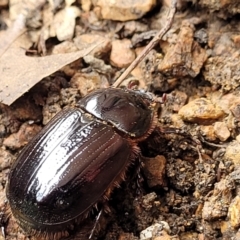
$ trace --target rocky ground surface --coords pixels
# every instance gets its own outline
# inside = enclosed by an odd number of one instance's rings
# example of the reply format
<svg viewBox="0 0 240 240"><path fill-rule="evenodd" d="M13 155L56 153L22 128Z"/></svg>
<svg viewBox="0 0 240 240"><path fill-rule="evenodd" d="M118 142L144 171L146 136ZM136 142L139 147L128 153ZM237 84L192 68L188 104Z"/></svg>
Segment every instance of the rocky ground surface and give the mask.
<svg viewBox="0 0 240 240"><path fill-rule="evenodd" d="M240 239L240 175L240 137L239 133L240 121L240 56L240 25L239 21L240 1L227 0L221 1L178 1L178 10L175 15L172 27L159 43L134 70L121 86L126 86L134 82L142 89L150 91L160 97L166 92L167 100L158 110L158 128L140 145L142 152L140 159L142 167L139 174L138 168L139 161L127 171L127 176L121 187L114 190L108 203L110 212L102 214L93 239L142 240L181 240ZM24 96L15 96L18 100L6 105L5 98L1 96L0 113L0 200L2 211L7 212L5 189L10 168L21 150L44 125L58 112L65 108L74 107L81 97L98 88L107 88L112 84L165 24L170 1L141 0L125 1L95 0L38 1L37 6L34 0L28 2L0 0L0 38L4 38L14 22L18 23L21 13L25 18L24 31L20 31L11 38L12 42L4 45L9 56L6 61L18 61L18 67L27 72L29 65L24 62L24 56L9 54L13 42L23 49L31 56L39 57L39 70L45 60L43 56L72 53L84 49L93 43L101 42L90 54L57 68L46 76L40 78L33 87L23 92ZM8 220L3 216L2 221L6 231L6 239L12 240L35 239L25 235L11 215ZM66 239L86 239L94 223L95 212ZM11 70L13 80L18 78L20 69ZM50 67L56 65L58 60L47 62ZM20 88L26 83L22 80L19 84ZM12 83L8 81L5 85L10 88ZM39 79L34 74L33 79Z"/></svg>

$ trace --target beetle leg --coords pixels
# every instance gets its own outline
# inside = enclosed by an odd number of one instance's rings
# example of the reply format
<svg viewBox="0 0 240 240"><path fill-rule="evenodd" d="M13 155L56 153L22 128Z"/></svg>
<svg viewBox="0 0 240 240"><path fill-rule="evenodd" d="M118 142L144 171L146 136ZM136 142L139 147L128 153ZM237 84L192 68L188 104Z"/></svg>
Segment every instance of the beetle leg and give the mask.
<svg viewBox="0 0 240 240"><path fill-rule="evenodd" d="M93 235L99 221L100 217L102 213L102 209L101 209L96 217L94 225L89 236L89 239L91 239Z"/></svg>
<svg viewBox="0 0 240 240"><path fill-rule="evenodd" d="M0 220L1 232L4 239L6 239L6 236L5 225L8 219L9 216L7 216L6 211L8 203L8 202L9 201L5 200L3 209L0 213ZM6 217L7 219L5 219Z"/></svg>
<svg viewBox="0 0 240 240"><path fill-rule="evenodd" d="M5 228L4 226L1 226L1 230L3 238L6 239L6 235Z"/></svg>
<svg viewBox="0 0 240 240"><path fill-rule="evenodd" d="M142 196L143 194L142 187L142 183L144 180L142 174L142 172L141 172L144 165L143 162L144 157L140 154L139 154L138 158L136 160L135 164L134 164L136 168L135 174L134 174L132 178L135 179L136 179L136 192L138 196Z"/></svg>

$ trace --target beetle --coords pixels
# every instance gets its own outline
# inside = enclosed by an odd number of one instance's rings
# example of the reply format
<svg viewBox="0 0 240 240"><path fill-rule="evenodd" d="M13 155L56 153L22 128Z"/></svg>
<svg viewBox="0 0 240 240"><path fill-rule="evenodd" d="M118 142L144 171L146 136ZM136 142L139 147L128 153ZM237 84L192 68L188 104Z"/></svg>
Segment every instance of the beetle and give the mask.
<svg viewBox="0 0 240 240"><path fill-rule="evenodd" d="M47 239L59 239L68 235L73 226L80 223L94 206L108 198L111 192L123 179L128 166L135 160L140 152L138 145L152 133L157 123L154 107L155 103L152 97L143 92L113 88L97 90L83 97L78 103L78 107L61 111L38 133L22 151L12 167L10 172L6 191L11 211L20 226L26 233L36 236L43 236Z"/></svg>

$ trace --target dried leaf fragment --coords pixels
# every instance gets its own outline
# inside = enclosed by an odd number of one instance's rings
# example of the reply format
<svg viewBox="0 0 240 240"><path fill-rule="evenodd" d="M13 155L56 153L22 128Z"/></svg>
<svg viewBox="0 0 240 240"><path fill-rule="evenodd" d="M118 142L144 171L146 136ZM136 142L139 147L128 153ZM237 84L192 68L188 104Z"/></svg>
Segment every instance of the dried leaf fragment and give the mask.
<svg viewBox="0 0 240 240"><path fill-rule="evenodd" d="M45 77L55 72L70 63L89 54L93 49L103 42L99 42L79 51L70 53L53 55L49 56L41 57L29 57L25 55L25 51L19 48L11 48L3 54L0 60L0 74L1 78L0 91L0 101L5 104L9 105L26 92L33 86Z"/></svg>

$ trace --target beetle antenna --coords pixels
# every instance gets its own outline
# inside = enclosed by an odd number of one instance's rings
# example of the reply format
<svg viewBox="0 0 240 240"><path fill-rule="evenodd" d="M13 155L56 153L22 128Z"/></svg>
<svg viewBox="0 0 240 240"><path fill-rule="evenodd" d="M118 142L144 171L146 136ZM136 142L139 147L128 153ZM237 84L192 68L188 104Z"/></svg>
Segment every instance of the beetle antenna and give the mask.
<svg viewBox="0 0 240 240"><path fill-rule="evenodd" d="M102 209L101 209L96 217L94 225L89 236L89 239L91 239L93 235L99 220L102 213Z"/></svg>
<svg viewBox="0 0 240 240"><path fill-rule="evenodd" d="M167 94L165 93L161 96L163 97L159 97L157 96L153 93L146 91L148 92L142 91L143 92L144 92L146 97L145 98L149 100L154 103L165 104L167 100ZM140 89L139 92L141 92ZM145 96L141 96L143 97Z"/></svg>
<svg viewBox="0 0 240 240"><path fill-rule="evenodd" d="M165 93L161 96L163 97L157 97L157 96L153 94L152 97L153 98L152 101L156 103L163 104L165 104L167 100L167 94Z"/></svg>

